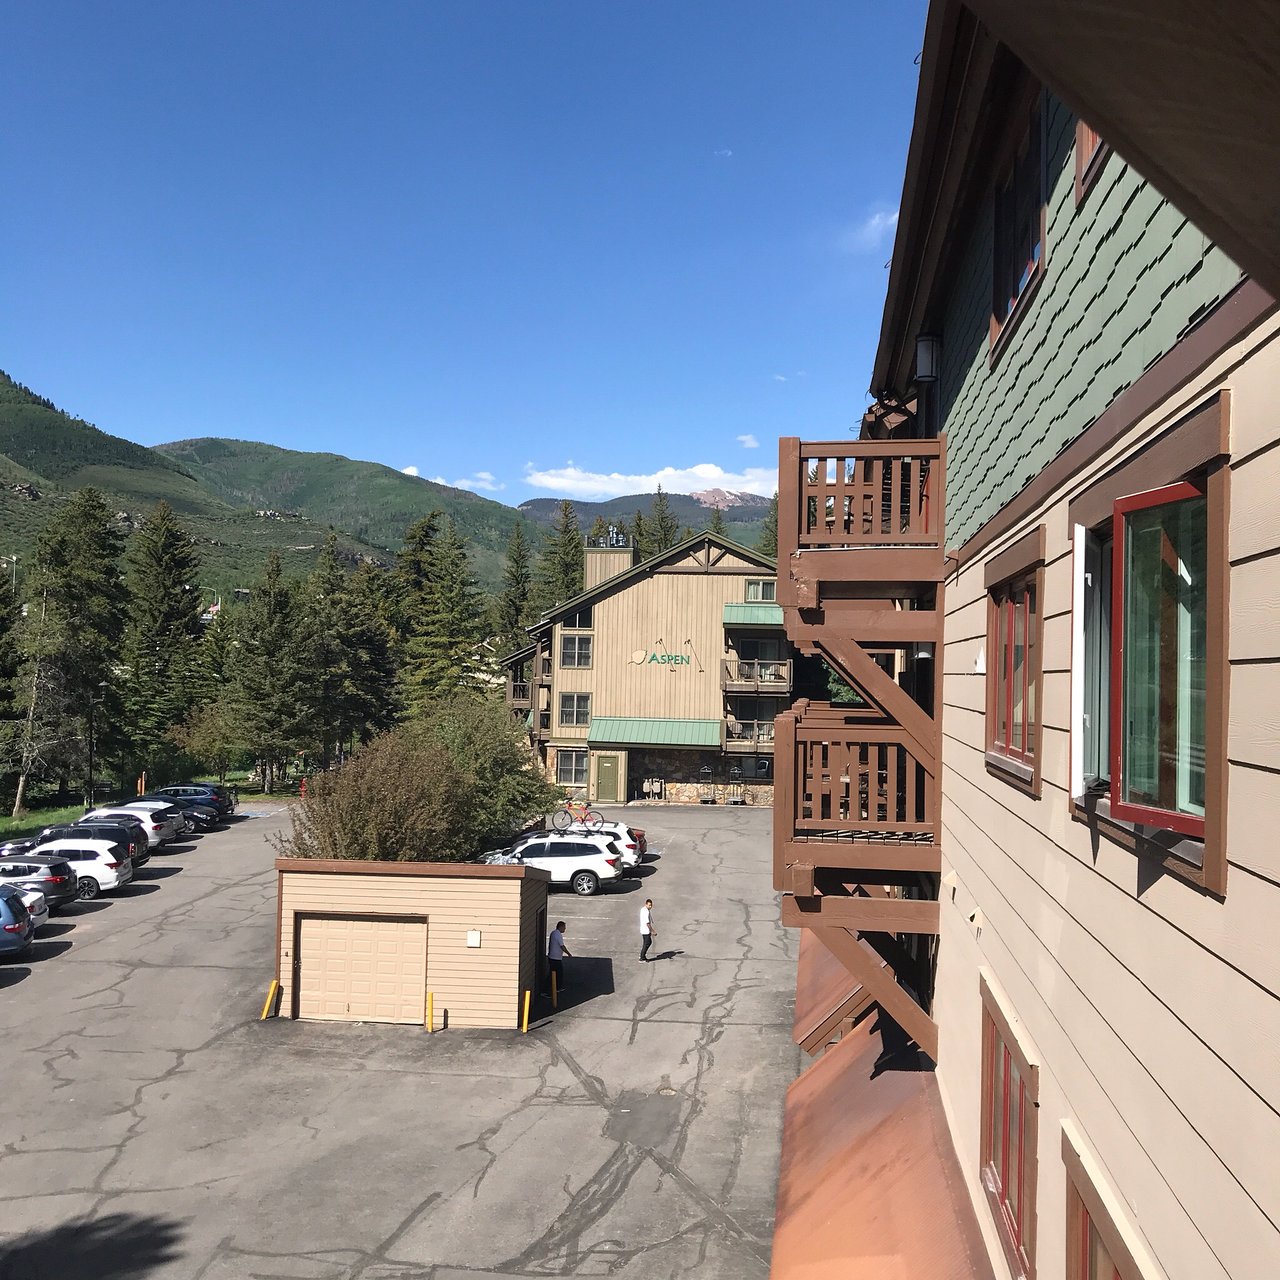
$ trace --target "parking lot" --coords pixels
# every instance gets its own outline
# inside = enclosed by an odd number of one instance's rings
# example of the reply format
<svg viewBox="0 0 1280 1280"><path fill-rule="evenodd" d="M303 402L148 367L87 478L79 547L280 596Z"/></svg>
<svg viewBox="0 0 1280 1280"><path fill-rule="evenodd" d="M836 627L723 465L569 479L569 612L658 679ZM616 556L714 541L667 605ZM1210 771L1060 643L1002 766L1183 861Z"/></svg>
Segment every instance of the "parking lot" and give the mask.
<svg viewBox="0 0 1280 1280"><path fill-rule="evenodd" d="M6 1093L0 1112L0 1277L377 1280L457 1280L470 1276L766 1277L784 1090L799 1065L790 1034L795 944L781 929L769 880L769 812L718 808L647 808L607 812L648 830L651 857L638 878L590 899L556 892L549 915L567 922L566 990L559 1013L541 1018L528 1034L455 1030L431 1036L403 1027L257 1020L274 966L275 880L267 835L286 820L279 810L240 817L233 827L156 856L120 894L71 908L44 929L30 959L0 964L0 1062ZM655 899L655 962L639 964L638 911L646 895Z"/></svg>

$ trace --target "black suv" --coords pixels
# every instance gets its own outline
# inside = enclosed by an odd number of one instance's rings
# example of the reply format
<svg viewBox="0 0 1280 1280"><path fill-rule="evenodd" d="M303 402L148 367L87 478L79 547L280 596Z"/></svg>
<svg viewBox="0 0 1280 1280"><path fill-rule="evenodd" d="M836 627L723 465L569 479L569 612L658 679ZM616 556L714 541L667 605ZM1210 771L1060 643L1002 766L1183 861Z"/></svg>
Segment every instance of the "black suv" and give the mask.
<svg viewBox="0 0 1280 1280"><path fill-rule="evenodd" d="M219 784L195 783L182 783L159 788L153 794L158 798L167 798L185 808L191 805L202 805L214 808L224 816L230 813L236 805L227 789Z"/></svg>

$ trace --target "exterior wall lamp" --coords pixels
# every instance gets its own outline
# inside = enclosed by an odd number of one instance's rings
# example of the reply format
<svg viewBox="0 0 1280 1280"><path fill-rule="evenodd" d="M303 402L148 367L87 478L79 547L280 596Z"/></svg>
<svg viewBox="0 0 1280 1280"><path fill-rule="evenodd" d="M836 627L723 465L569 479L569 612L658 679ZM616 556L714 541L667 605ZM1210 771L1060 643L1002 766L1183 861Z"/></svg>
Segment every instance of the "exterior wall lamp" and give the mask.
<svg viewBox="0 0 1280 1280"><path fill-rule="evenodd" d="M935 335L922 334L916 337L915 381L920 384L936 382L939 376L941 353L941 338Z"/></svg>

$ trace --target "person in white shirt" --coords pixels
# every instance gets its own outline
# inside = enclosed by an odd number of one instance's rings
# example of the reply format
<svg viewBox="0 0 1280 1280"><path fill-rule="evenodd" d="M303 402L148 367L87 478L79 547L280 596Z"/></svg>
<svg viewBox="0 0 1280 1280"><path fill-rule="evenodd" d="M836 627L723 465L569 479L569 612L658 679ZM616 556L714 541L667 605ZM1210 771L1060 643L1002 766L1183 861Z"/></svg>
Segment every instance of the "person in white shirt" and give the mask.
<svg viewBox="0 0 1280 1280"><path fill-rule="evenodd" d="M640 925L641 939L640 962L648 962L648 952L656 934L653 927L652 916L653 901L647 898L644 905L640 911Z"/></svg>
<svg viewBox="0 0 1280 1280"><path fill-rule="evenodd" d="M566 955L572 958L572 953L565 944L564 939L565 922L559 921L551 933L548 940L547 955L550 972L555 978L557 991L562 991L564 987L563 970L563 959Z"/></svg>

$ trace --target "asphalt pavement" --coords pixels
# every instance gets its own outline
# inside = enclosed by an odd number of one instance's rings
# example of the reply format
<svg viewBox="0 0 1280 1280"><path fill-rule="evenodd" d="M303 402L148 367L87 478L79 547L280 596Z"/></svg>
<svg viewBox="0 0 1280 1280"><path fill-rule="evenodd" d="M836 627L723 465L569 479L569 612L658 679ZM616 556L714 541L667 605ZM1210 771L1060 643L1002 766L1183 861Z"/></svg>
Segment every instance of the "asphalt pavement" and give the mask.
<svg viewBox="0 0 1280 1280"><path fill-rule="evenodd" d="M650 807L607 813L648 829L652 856L638 879L589 899L554 893L549 916L567 921L566 987L559 1012L544 1012L528 1034L450 1030L432 1036L404 1027L257 1020L274 967L275 879L268 834L287 821L281 810L251 810L232 827L157 856L122 893L56 915L27 961L0 962L0 1280L142 1280L460 1280L464 1277L611 1276L649 1280L763 1280L767 1275L784 1091L800 1065L790 1034L795 940L781 929L769 878L769 812L750 809ZM646 895L655 899L653 963L639 964L638 911Z"/></svg>

